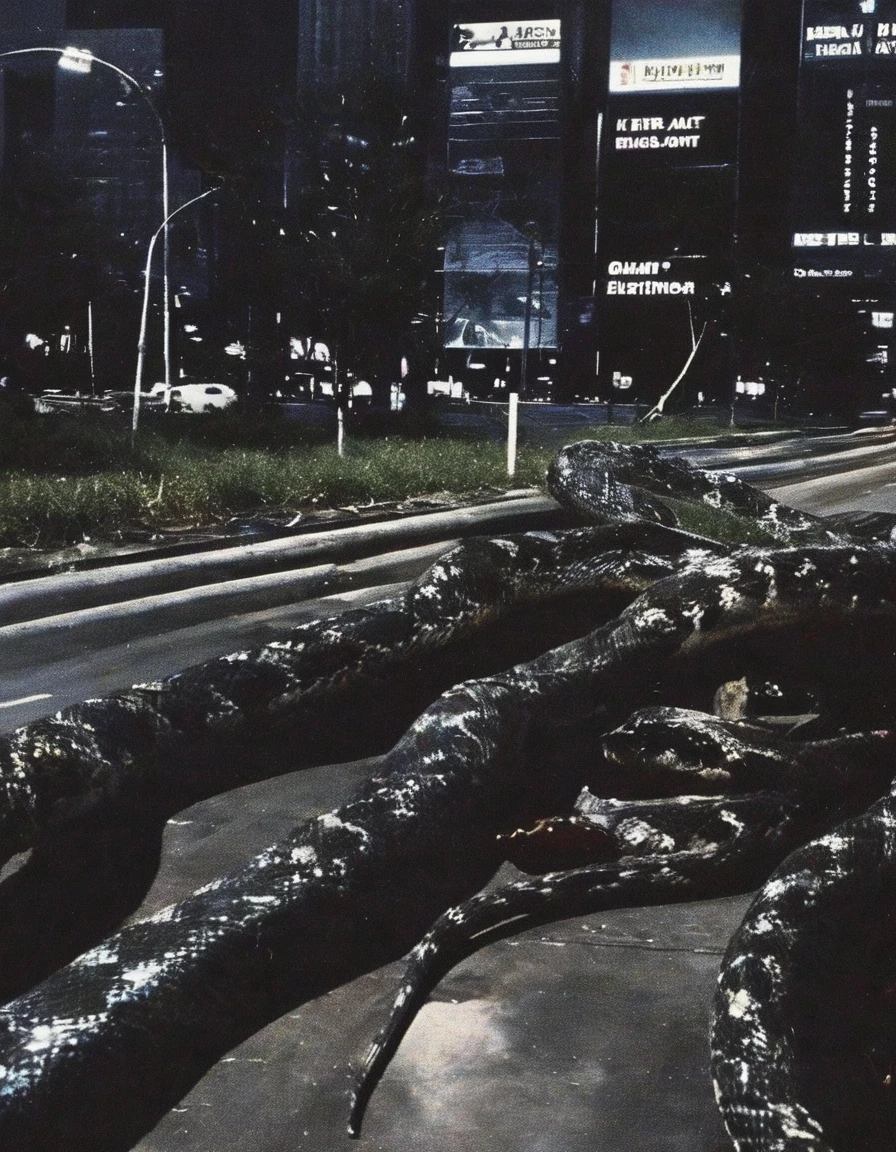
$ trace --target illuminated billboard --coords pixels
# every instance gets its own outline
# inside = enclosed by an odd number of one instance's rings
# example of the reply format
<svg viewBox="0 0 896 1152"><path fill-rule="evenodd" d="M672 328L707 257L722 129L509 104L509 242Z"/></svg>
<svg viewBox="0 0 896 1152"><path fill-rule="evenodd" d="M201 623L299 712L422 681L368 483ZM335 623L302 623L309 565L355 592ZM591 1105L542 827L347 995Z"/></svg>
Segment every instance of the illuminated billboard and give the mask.
<svg viewBox="0 0 896 1152"><path fill-rule="evenodd" d="M720 329L729 300L734 224L741 46L742 0L612 0L607 112L602 133L601 183L597 223L599 272L597 289L601 302L599 380L605 385L631 377L631 399L656 398L658 383L674 379L690 348L692 332L711 320L713 332Z"/></svg>
<svg viewBox="0 0 896 1152"><path fill-rule="evenodd" d="M560 61L560 20L551 20L542 22L457 24L453 26L450 64L452 68L545 63L557 65Z"/></svg>
<svg viewBox="0 0 896 1152"><path fill-rule="evenodd" d="M460 24L452 28L448 138L448 169L456 222L446 236L444 270L444 342L447 348L523 348L528 311L530 349L557 347L557 261L560 185L560 22L554 19Z"/></svg>
<svg viewBox="0 0 896 1152"><path fill-rule="evenodd" d="M609 74L611 147L627 162L649 155L655 167L674 167L733 162L736 150L737 93L740 80L741 0L613 0Z"/></svg>
<svg viewBox="0 0 896 1152"><path fill-rule="evenodd" d="M736 55L719 55L708 57L663 58L649 60L612 60L610 68L610 91L618 93L637 92L666 92L675 91L738 88L740 78L740 57Z"/></svg>
<svg viewBox="0 0 896 1152"><path fill-rule="evenodd" d="M740 48L741 0L615 0L612 6L611 55L609 86L612 93L688 91L714 89L737 89L740 79Z"/></svg>
<svg viewBox="0 0 896 1152"><path fill-rule="evenodd" d="M799 136L793 200L791 240L794 278L810 285L819 281L855 281L892 276L896 265L896 0L804 0L799 95Z"/></svg>

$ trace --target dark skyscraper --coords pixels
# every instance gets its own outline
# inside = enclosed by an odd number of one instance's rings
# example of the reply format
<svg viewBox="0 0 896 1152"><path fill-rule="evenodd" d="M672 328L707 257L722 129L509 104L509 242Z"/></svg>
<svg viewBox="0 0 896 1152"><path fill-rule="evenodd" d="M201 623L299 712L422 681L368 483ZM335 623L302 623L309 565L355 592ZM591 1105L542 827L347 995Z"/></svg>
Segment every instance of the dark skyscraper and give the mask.
<svg viewBox="0 0 896 1152"><path fill-rule="evenodd" d="M0 53L26 52L0 59L0 112L3 128L0 179L6 229L4 255L14 269L1 305L0 330L5 360L12 358L31 384L87 384L80 350L86 347L89 312L94 316L97 334L97 380L121 386L125 357L131 361L140 288L140 273L149 239L162 217L162 131L153 107L162 104L164 80L163 36L160 28L73 28L63 3L4 6L0 19ZM173 160L169 165L172 203L192 193L197 182ZM60 67L60 53L32 50L69 48L88 49L98 61ZM143 95L104 61L133 76L147 91ZM23 328L33 331L31 356L22 353ZM174 260L172 270L187 276L187 265Z"/></svg>
<svg viewBox="0 0 896 1152"><path fill-rule="evenodd" d="M644 400L656 396L675 378L693 350L694 339L703 339L691 373L707 394L715 379L729 371L728 310L732 293L742 17L740 0L697 0L673 5L657 0L613 0L608 95L602 142L601 200L598 207L600 324L597 387L603 395L625 392Z"/></svg>
<svg viewBox="0 0 896 1152"><path fill-rule="evenodd" d="M298 49L298 79L301 86L336 86L357 84L373 73L383 78L401 82L408 78L414 67L413 50L419 0L297 0L299 40Z"/></svg>
<svg viewBox="0 0 896 1152"><path fill-rule="evenodd" d="M74 44L106 57L141 79L164 113L172 149L172 206L218 184L223 194L182 219L171 234L182 326L180 352L190 372L213 345L285 341L281 324L303 282L295 268L278 285L275 262L297 259L280 241L311 176L308 110L322 92L358 95L372 76L400 92L422 124L428 170L446 208L445 258L431 257L439 288L445 367L482 395L518 379L523 347L528 355L531 393L653 403L686 366L677 400L731 402L738 383L780 398L808 385L826 403L859 405L888 389L894 272L892 60L896 59L896 0L382 0L49 0L7 0L0 16L0 50ZM59 299L47 325L79 324L85 291L96 296L115 282L123 316L140 293L140 256L160 217L157 131L139 95L96 68L88 78L31 57L0 64L2 126L0 183L9 202L38 220L36 254L66 235L92 270L78 291L67 277L48 277ZM83 208L81 231L45 227L52 205ZM7 300L4 331L25 322ZM109 241L91 246L90 229Z"/></svg>
<svg viewBox="0 0 896 1152"><path fill-rule="evenodd" d="M840 387L857 404L879 408L885 395L892 399L891 365L896 352L893 335L896 294L893 284L896 273L896 4L889 0L804 0L799 71L799 124L790 222L791 274L801 327L801 353L799 365L813 387L822 388L832 372L840 377Z"/></svg>

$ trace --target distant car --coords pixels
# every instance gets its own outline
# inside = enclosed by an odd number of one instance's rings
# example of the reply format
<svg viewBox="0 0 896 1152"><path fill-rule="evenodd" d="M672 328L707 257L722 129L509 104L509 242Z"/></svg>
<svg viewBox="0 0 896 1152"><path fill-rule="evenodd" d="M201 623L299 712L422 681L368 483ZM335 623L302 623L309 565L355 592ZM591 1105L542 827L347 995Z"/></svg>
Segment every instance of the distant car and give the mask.
<svg viewBox="0 0 896 1152"><path fill-rule="evenodd" d="M203 413L215 409L224 409L233 404L237 398L236 392L228 386L215 383L192 383L178 385L169 390L162 384L155 384L150 392L151 396L162 396L169 411L179 411L197 413Z"/></svg>
<svg viewBox="0 0 896 1152"><path fill-rule="evenodd" d="M888 410L881 409L877 410L867 410L859 413L858 418L858 423L863 426L883 426L893 423L893 414Z"/></svg>
<svg viewBox="0 0 896 1152"><path fill-rule="evenodd" d="M107 394L101 397L91 396L79 393L65 393L57 389L49 389L37 396L33 397L35 411L41 414L64 412L74 414L81 414L92 411L107 413L121 411L121 405L112 397Z"/></svg>
<svg viewBox="0 0 896 1152"><path fill-rule="evenodd" d="M104 400L113 405L118 410L127 411L133 409L133 390L107 390L104 394ZM144 411L163 411L166 407L164 398L162 394L140 392L140 408Z"/></svg>

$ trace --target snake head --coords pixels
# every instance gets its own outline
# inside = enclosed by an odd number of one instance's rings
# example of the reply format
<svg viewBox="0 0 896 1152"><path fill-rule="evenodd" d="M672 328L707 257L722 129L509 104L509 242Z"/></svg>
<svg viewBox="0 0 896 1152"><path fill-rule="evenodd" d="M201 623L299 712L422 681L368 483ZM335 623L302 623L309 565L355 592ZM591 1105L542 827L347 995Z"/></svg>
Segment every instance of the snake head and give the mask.
<svg viewBox="0 0 896 1152"><path fill-rule="evenodd" d="M653 707L640 710L603 739L603 749L606 760L628 771L653 774L680 786L687 777L690 787L718 788L733 785L742 786L745 777L765 768L764 777L774 773L780 759L772 736L755 727L729 723L711 715L688 709L669 707ZM767 779L754 779L753 786L765 786Z"/></svg>
<svg viewBox="0 0 896 1152"><path fill-rule="evenodd" d="M656 475L662 464L657 450L649 445L626 445L593 441L582 441L563 448L550 465L547 476L548 488L558 502L590 523L599 524L627 522L657 523L672 527L678 527L678 518L660 496L663 486L656 484Z"/></svg>

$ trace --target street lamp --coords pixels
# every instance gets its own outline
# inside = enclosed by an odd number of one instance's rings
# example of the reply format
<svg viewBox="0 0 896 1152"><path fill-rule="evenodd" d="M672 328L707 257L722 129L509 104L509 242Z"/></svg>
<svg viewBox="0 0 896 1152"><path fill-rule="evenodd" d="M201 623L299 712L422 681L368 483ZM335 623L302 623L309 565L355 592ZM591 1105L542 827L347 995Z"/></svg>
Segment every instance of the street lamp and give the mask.
<svg viewBox="0 0 896 1152"><path fill-rule="evenodd" d="M135 378L132 423L132 446L135 440L138 424L139 412L146 347L146 333L148 314L151 264L155 245L160 235L164 233L167 240L169 222L182 211L220 189L214 188L200 194L180 206L167 216L153 234L148 247L144 278L144 290L138 346L137 368Z"/></svg>
<svg viewBox="0 0 896 1152"><path fill-rule="evenodd" d="M162 159L162 207L164 238L163 282L164 286L164 358L166 387L171 387L171 340L169 250L167 223L171 216L169 202L169 171L167 137L161 114L145 87L133 76L112 62L96 56L90 50L71 47L31 47L0 53L0 59L36 54L53 53L59 57L58 64L61 69L82 74L89 74L94 63L109 69L121 77L137 91L153 114L159 129Z"/></svg>

